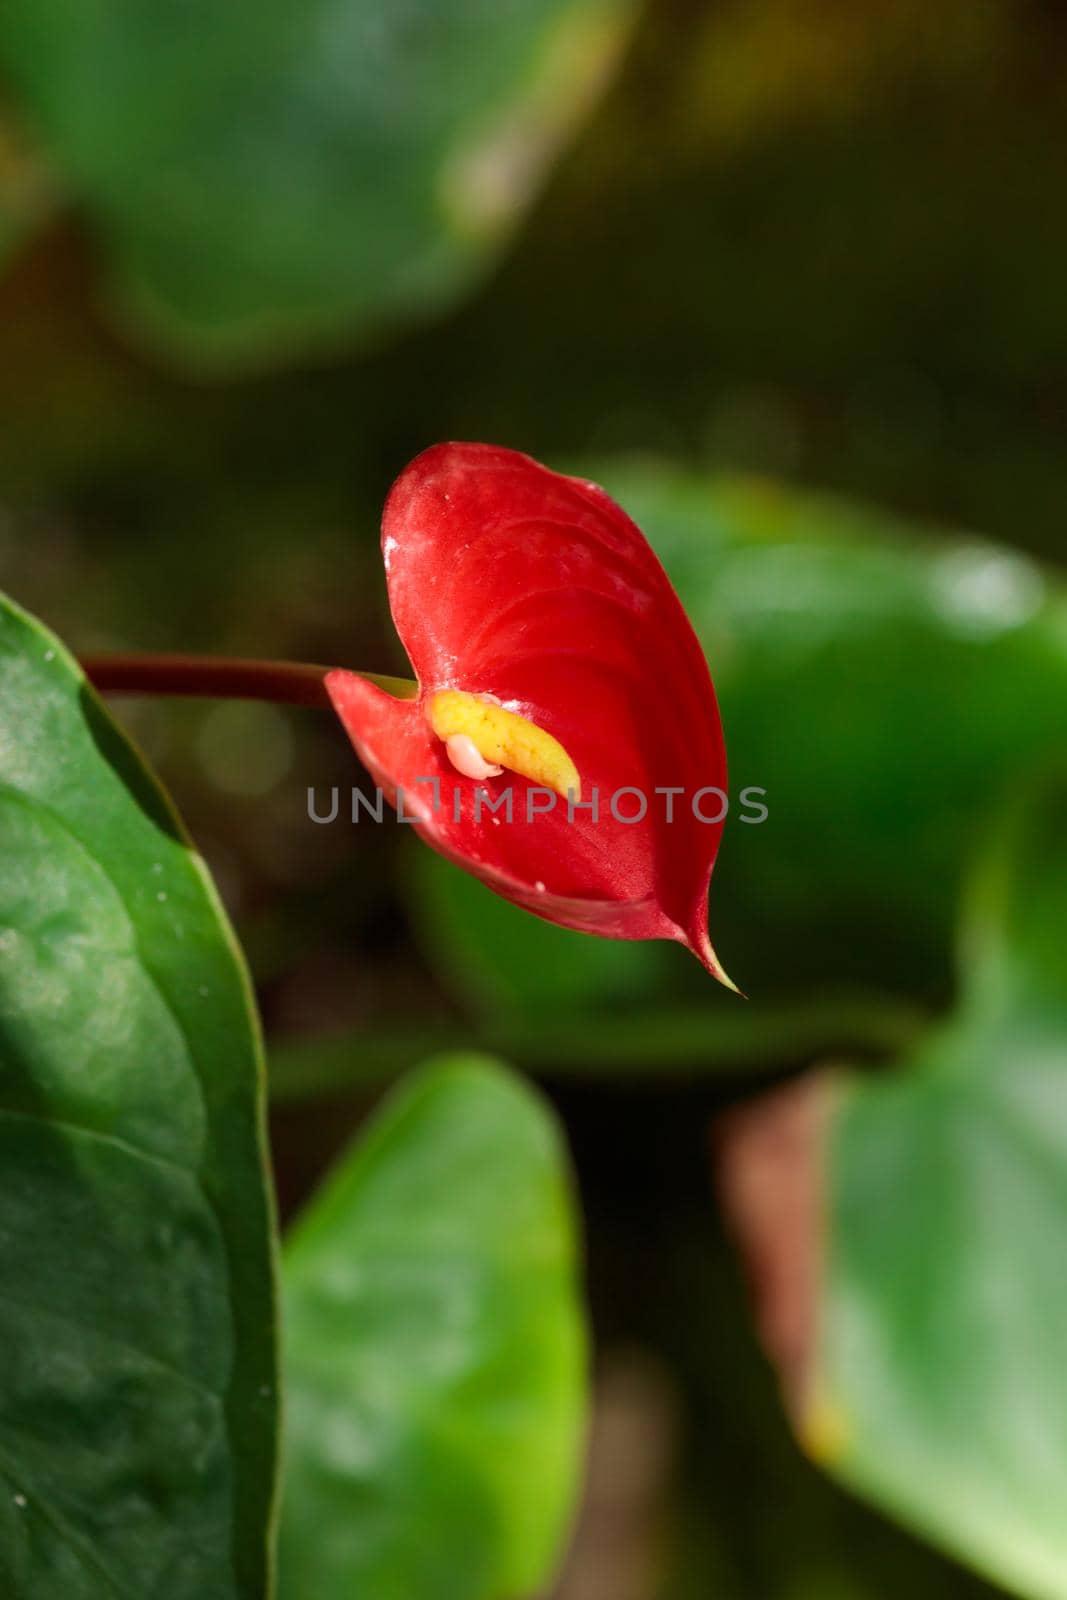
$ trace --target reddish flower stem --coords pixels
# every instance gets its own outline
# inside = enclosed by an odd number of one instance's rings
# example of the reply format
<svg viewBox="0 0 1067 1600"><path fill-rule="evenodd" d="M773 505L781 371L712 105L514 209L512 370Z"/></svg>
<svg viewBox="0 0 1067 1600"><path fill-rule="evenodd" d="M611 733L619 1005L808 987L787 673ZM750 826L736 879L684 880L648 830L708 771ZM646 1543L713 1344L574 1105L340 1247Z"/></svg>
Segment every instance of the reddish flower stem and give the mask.
<svg viewBox="0 0 1067 1600"><path fill-rule="evenodd" d="M179 655L114 654L82 657L81 664L90 682L102 693L248 699L326 709L331 705L324 681L329 667L302 663ZM407 698L417 687L406 680L370 673L362 674L395 696Z"/></svg>

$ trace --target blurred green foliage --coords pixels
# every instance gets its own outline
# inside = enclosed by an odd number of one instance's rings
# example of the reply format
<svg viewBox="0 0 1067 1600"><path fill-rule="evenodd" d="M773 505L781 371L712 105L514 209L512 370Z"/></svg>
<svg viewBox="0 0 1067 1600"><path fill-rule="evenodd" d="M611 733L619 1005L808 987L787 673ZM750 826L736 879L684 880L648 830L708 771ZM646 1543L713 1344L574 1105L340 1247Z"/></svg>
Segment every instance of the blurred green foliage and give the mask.
<svg viewBox="0 0 1067 1600"><path fill-rule="evenodd" d="M7 7L0 25L0 58L15 98L55 169L56 185L86 207L111 251L118 311L191 360L272 359L436 308L472 280L482 260L514 220L554 148L603 78L629 14L628 0L409 1L378 8L330 0L244 4L95 3L75 7L34 3Z"/></svg>
<svg viewBox="0 0 1067 1600"><path fill-rule="evenodd" d="M288 1449L280 1544L280 1600L313 1600L360 1591L387 1600L485 1600L536 1593L551 1579L574 1504L585 1434L585 1335L577 1278L575 1223L560 1134L532 1091L484 1057L443 1058L407 1082L378 1115L297 1221L286 1257Z"/></svg>
<svg viewBox="0 0 1067 1600"><path fill-rule="evenodd" d="M949 947L962 871L988 818L1027 771L1067 744L1067 595L1057 577L1015 553L957 533L914 530L870 510L757 482L705 484L664 471L630 472L605 466L600 476L647 531L670 571L705 646L722 706L735 800L712 888L712 933L729 971L756 994L826 981L878 983L936 996L947 988ZM769 816L760 824L745 823L736 797L750 784L765 789Z"/></svg>
<svg viewBox="0 0 1067 1600"><path fill-rule="evenodd" d="M1067 784L1061 774L1029 795L1019 795L974 883L962 936L963 991L958 1013L885 1078L853 1084L834 1105L831 1119L829 1269L812 1403L831 1469L1021 1594L1057 1600L1067 1592L1064 1505L1067 1475L1063 1446L1067 1401L1063 1379L1063 1235L1067 1196L1067 1132L1062 1111L1067 1044Z"/></svg>

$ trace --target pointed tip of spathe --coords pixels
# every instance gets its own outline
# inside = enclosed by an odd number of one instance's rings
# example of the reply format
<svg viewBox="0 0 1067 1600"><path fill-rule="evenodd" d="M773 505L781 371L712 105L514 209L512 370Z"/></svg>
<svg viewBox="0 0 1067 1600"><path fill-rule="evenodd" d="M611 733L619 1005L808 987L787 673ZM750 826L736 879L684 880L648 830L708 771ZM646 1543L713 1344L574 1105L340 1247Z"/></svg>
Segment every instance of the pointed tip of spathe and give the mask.
<svg viewBox="0 0 1067 1600"><path fill-rule="evenodd" d="M743 999L748 997L730 977L719 960L712 945L706 929L698 931L692 938L687 937L684 942L709 973L723 986Z"/></svg>

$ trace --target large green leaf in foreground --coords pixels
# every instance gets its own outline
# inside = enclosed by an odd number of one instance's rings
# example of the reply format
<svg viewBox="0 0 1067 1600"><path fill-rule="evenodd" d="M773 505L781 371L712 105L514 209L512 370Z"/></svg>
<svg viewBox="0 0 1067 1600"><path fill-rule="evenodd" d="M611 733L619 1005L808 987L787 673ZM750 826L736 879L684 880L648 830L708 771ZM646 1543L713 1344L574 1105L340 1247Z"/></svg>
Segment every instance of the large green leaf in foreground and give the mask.
<svg viewBox="0 0 1067 1600"><path fill-rule="evenodd" d="M584 1335L575 1282L574 1221L559 1133L534 1091L486 1059L456 1057L424 1070L397 1091L298 1223L286 1255L289 1438L280 1552L282 1600L520 1600L544 1589L574 1502L584 1424Z"/></svg>
<svg viewBox="0 0 1067 1600"><path fill-rule="evenodd" d="M0 15L0 54L13 94L73 196L92 214L109 247L123 303L153 332L201 359L272 356L295 343L322 342L440 304L470 281L521 211L557 145L599 87L633 8L630 0L441 0L226 0L186 0L179 5L150 0L10 0Z"/></svg>
<svg viewBox="0 0 1067 1600"><path fill-rule="evenodd" d="M807 1423L812 1442L835 1472L905 1520L1009 1587L1042 1600L1067 1598L1067 782L1060 781L1018 812L974 895L963 946L965 992L960 1010L903 1068L881 1079L855 1081L832 1111L828 1260L814 1406Z"/></svg>
<svg viewBox="0 0 1067 1600"><path fill-rule="evenodd" d="M5 602L0 619L0 1593L15 1600L261 1600L269 1586L268 1529L274 1480L276 1402L270 1211L263 1160L260 1053L245 973L212 887L167 803L54 637Z"/></svg>

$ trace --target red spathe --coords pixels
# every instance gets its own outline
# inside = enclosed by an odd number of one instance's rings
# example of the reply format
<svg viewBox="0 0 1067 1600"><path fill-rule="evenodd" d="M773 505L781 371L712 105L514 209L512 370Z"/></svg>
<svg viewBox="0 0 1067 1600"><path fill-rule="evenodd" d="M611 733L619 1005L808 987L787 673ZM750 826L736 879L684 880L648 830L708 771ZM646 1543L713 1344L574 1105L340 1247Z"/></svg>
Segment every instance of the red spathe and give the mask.
<svg viewBox="0 0 1067 1600"><path fill-rule="evenodd" d="M700 791L727 788L724 743L712 682L700 645L661 564L636 526L599 486L549 470L521 453L481 443L432 446L407 467L390 491L383 516L382 545L392 614L419 683L418 697L398 700L356 673L335 669L325 679L331 699L361 758L392 802L403 790L403 808L425 840L506 897L553 922L590 933L623 938L668 938L684 942L715 976L728 983L710 944L707 926L708 887L723 825L697 820L692 799ZM511 817L475 805L476 782L459 775L425 717L428 697L445 688L490 695L550 733L565 747L580 773L583 800L570 821L567 801L555 796L553 809L528 815L528 780L509 772L482 785L491 801L512 788ZM710 793L698 805L710 817L723 808ZM546 792L537 791L534 808L549 804Z"/></svg>

